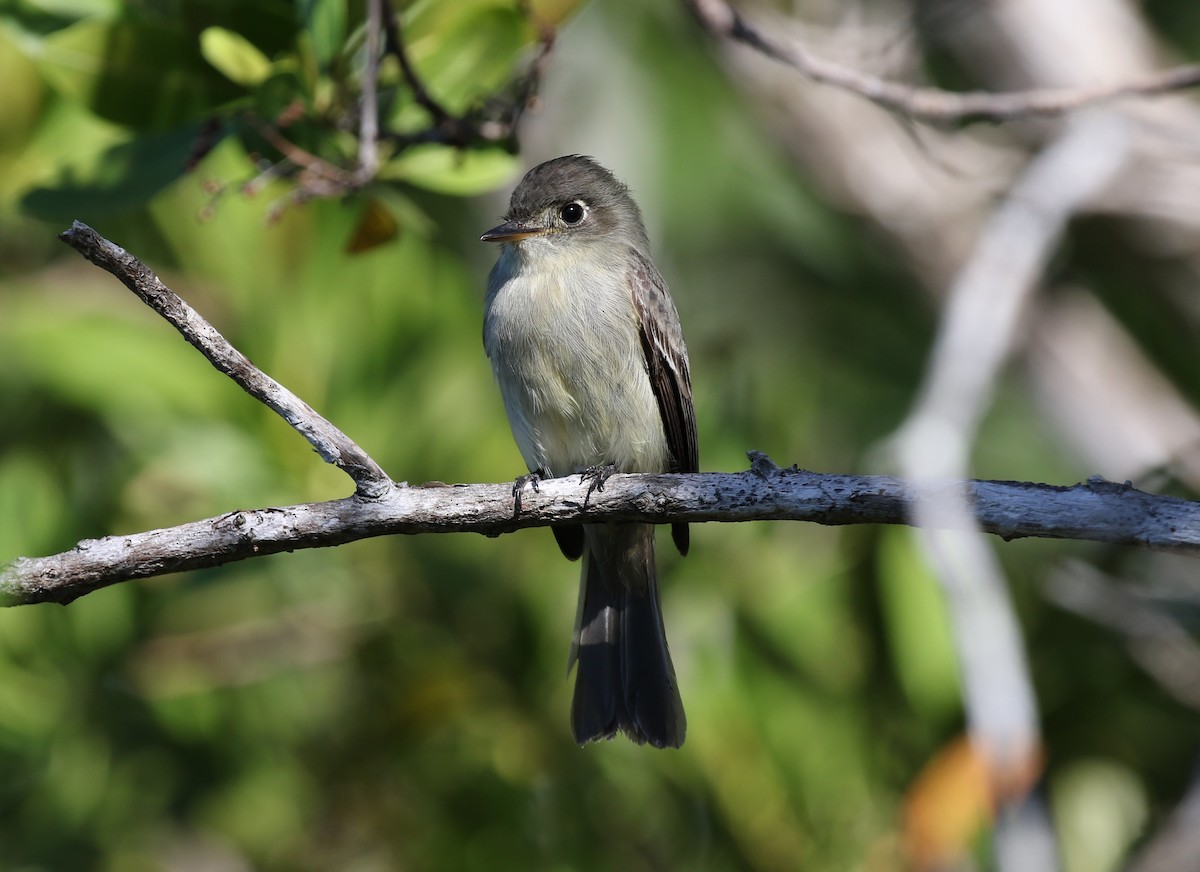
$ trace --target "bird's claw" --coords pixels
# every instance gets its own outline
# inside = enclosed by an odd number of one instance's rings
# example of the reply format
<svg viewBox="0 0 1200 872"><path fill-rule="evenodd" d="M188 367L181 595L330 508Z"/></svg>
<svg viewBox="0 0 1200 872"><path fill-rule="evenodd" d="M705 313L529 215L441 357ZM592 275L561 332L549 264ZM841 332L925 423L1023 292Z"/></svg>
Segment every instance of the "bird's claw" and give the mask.
<svg viewBox="0 0 1200 872"><path fill-rule="evenodd" d="M546 478L545 470L539 469L517 477L514 481L512 489L512 493L514 500L514 510L518 515L521 510L521 501L522 493L527 486L531 486L535 492L540 492L539 483Z"/></svg>
<svg viewBox="0 0 1200 872"><path fill-rule="evenodd" d="M614 464L602 464L588 467L579 473L581 483L590 480L590 484L585 497L585 505L594 491L603 491L605 483L610 477L618 471Z"/></svg>

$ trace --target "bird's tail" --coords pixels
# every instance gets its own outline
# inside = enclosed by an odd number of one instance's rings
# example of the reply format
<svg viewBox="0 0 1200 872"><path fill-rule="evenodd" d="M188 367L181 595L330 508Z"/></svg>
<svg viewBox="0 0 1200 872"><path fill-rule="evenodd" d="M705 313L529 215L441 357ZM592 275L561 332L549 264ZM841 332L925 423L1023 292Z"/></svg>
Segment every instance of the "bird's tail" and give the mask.
<svg viewBox="0 0 1200 872"><path fill-rule="evenodd" d="M613 736L618 728L637 744L648 743L656 747L680 747L685 739L686 720L666 640L655 570L654 526L643 524L585 525L585 551L578 610L569 666L579 663L571 714L574 737L579 744Z"/></svg>

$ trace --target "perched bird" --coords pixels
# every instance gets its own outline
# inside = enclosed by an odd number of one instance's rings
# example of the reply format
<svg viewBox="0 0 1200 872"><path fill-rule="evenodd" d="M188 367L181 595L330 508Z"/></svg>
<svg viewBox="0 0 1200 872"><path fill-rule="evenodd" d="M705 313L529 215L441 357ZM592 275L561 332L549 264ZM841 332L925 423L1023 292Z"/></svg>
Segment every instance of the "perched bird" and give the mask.
<svg viewBox="0 0 1200 872"><path fill-rule="evenodd" d="M611 472L698 472L698 445L687 354L675 306L653 261L641 214L627 187L591 158L573 155L550 160L530 170L514 191L504 222L483 234L482 241L501 243L501 253L488 279L483 336L514 436L531 475L518 478L514 490L540 478L582 473L600 487ZM570 559L583 558L580 596L569 665L578 665L572 708L573 737L581 744L624 732L631 740L661 748L683 745L686 720L666 640L656 574L653 524L625 523L553 527L561 551ZM673 540L682 554L688 552L688 525L673 524Z"/></svg>

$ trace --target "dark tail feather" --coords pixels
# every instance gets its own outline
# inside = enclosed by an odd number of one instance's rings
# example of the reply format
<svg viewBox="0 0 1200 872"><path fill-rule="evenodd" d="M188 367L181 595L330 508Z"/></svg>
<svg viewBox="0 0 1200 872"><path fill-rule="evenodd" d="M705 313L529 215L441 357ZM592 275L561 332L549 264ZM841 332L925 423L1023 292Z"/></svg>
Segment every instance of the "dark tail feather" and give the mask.
<svg viewBox="0 0 1200 872"><path fill-rule="evenodd" d="M680 747L685 739L686 721L665 636L655 570L653 526L641 524L585 526L585 558L571 659L578 667L572 709L572 722L575 739L579 744L614 736L618 728L637 744L648 742L656 747Z"/></svg>

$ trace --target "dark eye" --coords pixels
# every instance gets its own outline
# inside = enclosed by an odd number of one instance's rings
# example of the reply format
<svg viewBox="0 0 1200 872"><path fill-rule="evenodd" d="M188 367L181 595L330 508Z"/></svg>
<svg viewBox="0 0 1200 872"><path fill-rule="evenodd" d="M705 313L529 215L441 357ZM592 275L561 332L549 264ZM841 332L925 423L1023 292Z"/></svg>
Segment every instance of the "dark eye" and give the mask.
<svg viewBox="0 0 1200 872"><path fill-rule="evenodd" d="M565 223L572 225L579 223L583 218L585 214L584 206L579 201L566 204L560 209L560 216Z"/></svg>

